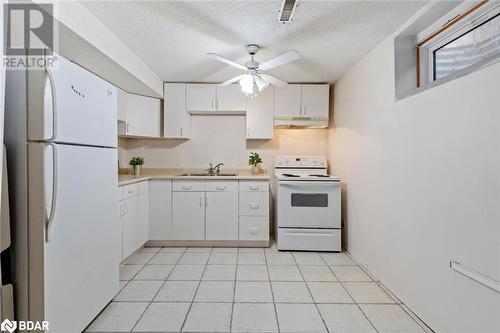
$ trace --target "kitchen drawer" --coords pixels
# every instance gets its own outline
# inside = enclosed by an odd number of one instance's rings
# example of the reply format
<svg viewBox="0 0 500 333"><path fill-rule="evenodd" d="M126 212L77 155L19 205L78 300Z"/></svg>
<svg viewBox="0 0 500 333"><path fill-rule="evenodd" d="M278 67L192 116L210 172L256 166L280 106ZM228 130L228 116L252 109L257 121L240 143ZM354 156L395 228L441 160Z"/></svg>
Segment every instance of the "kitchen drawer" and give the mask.
<svg viewBox="0 0 500 333"><path fill-rule="evenodd" d="M321 251L341 251L341 229L315 229L283 228L278 228L277 242L278 250Z"/></svg>
<svg viewBox="0 0 500 333"><path fill-rule="evenodd" d="M239 191L252 192L268 192L269 190L269 182L267 181L249 181L241 180L239 183Z"/></svg>
<svg viewBox="0 0 500 333"><path fill-rule="evenodd" d="M269 216L241 216L239 219L239 240L269 240Z"/></svg>
<svg viewBox="0 0 500 333"><path fill-rule="evenodd" d="M209 192L215 191L220 192L233 192L238 191L238 181L235 180L231 181L232 180L227 181L207 180L206 183L206 191Z"/></svg>
<svg viewBox="0 0 500 333"><path fill-rule="evenodd" d="M178 191L187 192L196 192L205 191L205 181L201 180L174 180L173 183L173 191L175 191L180 192Z"/></svg>
<svg viewBox="0 0 500 333"><path fill-rule="evenodd" d="M128 198L133 197L138 195L138 184L129 184L131 185L126 185L122 186L122 194L121 199L123 200Z"/></svg>
<svg viewBox="0 0 500 333"><path fill-rule="evenodd" d="M264 216L269 215L269 192L239 192L239 215L257 215Z"/></svg>

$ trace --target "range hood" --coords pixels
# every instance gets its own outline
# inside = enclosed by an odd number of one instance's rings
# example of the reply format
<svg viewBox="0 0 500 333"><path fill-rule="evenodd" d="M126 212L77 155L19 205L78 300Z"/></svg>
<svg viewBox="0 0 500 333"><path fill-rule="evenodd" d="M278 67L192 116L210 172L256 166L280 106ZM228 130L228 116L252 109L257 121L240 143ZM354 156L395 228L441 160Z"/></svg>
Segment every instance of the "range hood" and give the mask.
<svg viewBox="0 0 500 333"><path fill-rule="evenodd" d="M277 128L327 128L329 124L329 120L328 117L303 116L274 116L274 127Z"/></svg>

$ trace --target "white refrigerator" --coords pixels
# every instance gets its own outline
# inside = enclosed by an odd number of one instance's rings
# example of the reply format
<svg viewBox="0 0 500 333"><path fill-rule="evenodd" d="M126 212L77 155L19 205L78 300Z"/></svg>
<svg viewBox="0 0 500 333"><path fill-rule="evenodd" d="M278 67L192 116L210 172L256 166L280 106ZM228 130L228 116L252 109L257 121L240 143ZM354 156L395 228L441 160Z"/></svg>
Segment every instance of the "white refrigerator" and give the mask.
<svg viewBox="0 0 500 333"><path fill-rule="evenodd" d="M9 88L6 117L6 135L7 151L12 155L11 194L17 202L14 206L14 263L16 320L47 320L50 333L64 333L81 332L115 295L118 290L121 230L117 197L117 92L114 86L64 58L60 57L52 70L9 73L7 84Z"/></svg>

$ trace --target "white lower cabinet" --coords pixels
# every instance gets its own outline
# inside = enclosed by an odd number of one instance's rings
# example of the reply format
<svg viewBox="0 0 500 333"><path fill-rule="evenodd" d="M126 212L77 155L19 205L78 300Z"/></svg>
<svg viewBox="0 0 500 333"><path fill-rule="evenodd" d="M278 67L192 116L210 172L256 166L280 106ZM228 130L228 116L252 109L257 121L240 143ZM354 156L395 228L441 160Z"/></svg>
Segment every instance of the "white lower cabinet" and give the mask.
<svg viewBox="0 0 500 333"><path fill-rule="evenodd" d="M139 183L138 208L138 223L136 243L136 248L137 248L145 244L149 239L150 212L150 185L149 181L144 181Z"/></svg>
<svg viewBox="0 0 500 333"><path fill-rule="evenodd" d="M172 180L150 180L150 214L149 237L150 240L167 240L171 238L172 196Z"/></svg>
<svg viewBox="0 0 500 333"><path fill-rule="evenodd" d="M148 241L149 235L149 181L145 181L137 184L126 185L121 187L119 190L120 198L119 196L122 227L122 260L127 258L129 256L146 242Z"/></svg>
<svg viewBox="0 0 500 333"><path fill-rule="evenodd" d="M238 239L238 192L206 192L206 240L234 240Z"/></svg>
<svg viewBox="0 0 500 333"><path fill-rule="evenodd" d="M269 240L269 216L240 216L239 225L239 240Z"/></svg>
<svg viewBox="0 0 500 333"><path fill-rule="evenodd" d="M205 212L205 192L192 192L186 191L184 192L173 192L172 203L172 231L171 238L175 240L204 240Z"/></svg>
<svg viewBox="0 0 500 333"><path fill-rule="evenodd" d="M138 229L137 227L138 217L138 201L136 195L135 197L131 197L122 201L122 259L126 258L133 253L136 249L136 237Z"/></svg>

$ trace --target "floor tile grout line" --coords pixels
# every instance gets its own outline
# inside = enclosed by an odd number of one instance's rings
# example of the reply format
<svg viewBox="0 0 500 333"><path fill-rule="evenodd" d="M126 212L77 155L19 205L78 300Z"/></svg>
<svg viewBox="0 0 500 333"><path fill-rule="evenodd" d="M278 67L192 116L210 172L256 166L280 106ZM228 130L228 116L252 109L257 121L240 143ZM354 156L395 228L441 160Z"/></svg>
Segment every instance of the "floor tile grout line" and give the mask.
<svg viewBox="0 0 500 333"><path fill-rule="evenodd" d="M235 299L236 282L237 270L237 265L239 257L239 248L236 254L236 264L234 278L233 293L233 297L232 301L231 310L230 321L229 332L232 332L233 328L233 318Z"/></svg>
<svg viewBox="0 0 500 333"><path fill-rule="evenodd" d="M316 302L309 287L309 286L305 280L305 279L301 271L297 261L294 254L292 252L292 256L297 265L297 268L303 279L307 289L309 293L313 303L320 317L327 332L330 333L330 331ZM322 257L318 255L323 261L324 261Z"/></svg>
<svg viewBox="0 0 500 333"><path fill-rule="evenodd" d="M137 321L135 323L130 331L131 332L133 332L136 327L157 296L160 291L168 280L168 278L172 273L184 254L186 252L187 248L185 250L181 255L173 266L174 266L170 272L169 272L164 281L161 285L160 287L152 298L149 302L145 309L139 317ZM148 262L152 260L156 255L156 254L148 261ZM160 253L159 250L158 253ZM187 312L186 315L187 317Z"/></svg>
<svg viewBox="0 0 500 333"><path fill-rule="evenodd" d="M179 332L183 332L184 327L187 321L187 319L192 308L193 304L198 292L204 274L208 265L208 261L210 258L213 252L213 247L212 247L209 253L210 253L199 280L194 294L189 306L188 311L187 311ZM187 250L189 247L185 249Z"/></svg>
<svg viewBox="0 0 500 333"><path fill-rule="evenodd" d="M368 317L364 311L362 310L360 306L354 298L349 292L342 282L337 276L331 266L328 265L329 268L332 273L338 281L342 287L353 301L356 306L373 328L376 332L380 332L379 331ZM322 256L322 259L326 262Z"/></svg>
<svg viewBox="0 0 500 333"><path fill-rule="evenodd" d="M268 276L268 280L269 286L271 290L272 302L275 314L275 318L276 320L278 333L281 332L279 321L277 313L276 303L275 301L274 294L271 282L270 272L269 271L269 267L267 259L267 255L266 251L264 251L264 255L266 263L266 269Z"/></svg>

